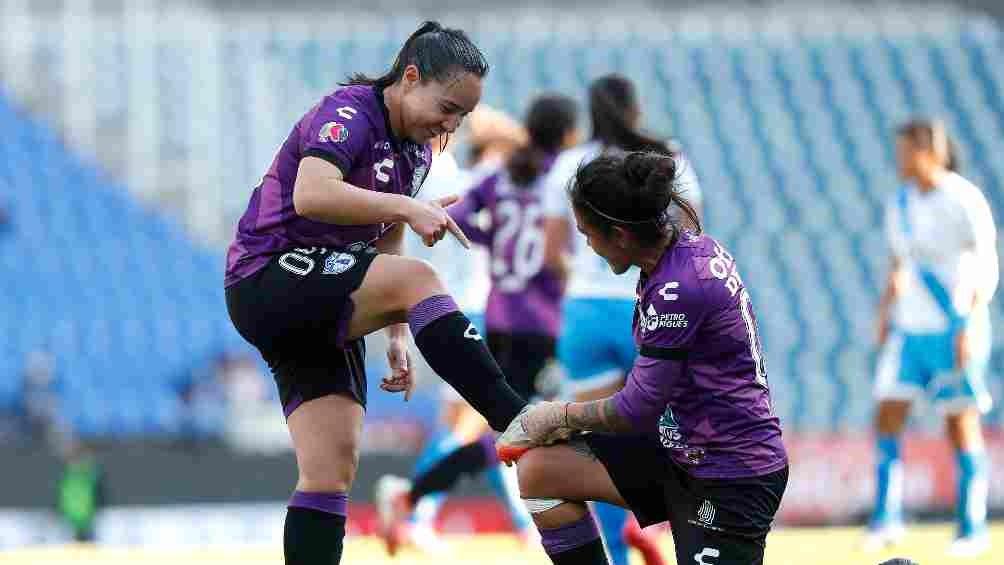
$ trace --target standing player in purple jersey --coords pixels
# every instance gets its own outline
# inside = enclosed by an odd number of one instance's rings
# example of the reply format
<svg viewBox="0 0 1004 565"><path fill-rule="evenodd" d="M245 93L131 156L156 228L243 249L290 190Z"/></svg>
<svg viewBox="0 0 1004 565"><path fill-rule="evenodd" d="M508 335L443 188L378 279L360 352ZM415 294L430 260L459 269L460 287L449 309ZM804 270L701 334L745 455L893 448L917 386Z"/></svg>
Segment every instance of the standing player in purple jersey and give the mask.
<svg viewBox="0 0 1004 565"><path fill-rule="evenodd" d="M542 96L532 103L525 120L530 142L511 156L504 169L487 177L468 192L462 202L449 208L449 212L473 242L490 248L490 272L492 285L487 301L485 317L488 345L514 390L524 398L536 398L542 393L538 385L546 365L554 358L561 317L560 310L564 287L559 275L544 266L540 179L548 170L559 152L577 142L577 110L574 100L561 96ZM393 554L404 535L404 518L423 496L451 489L462 475L474 475L498 464L493 434L486 434L478 440L458 448L415 478L414 483L398 477L385 476L377 483L377 504L387 549ZM524 511L512 517L517 531L532 527ZM486 210L490 220L484 229L476 222L476 215Z"/></svg>
<svg viewBox="0 0 1004 565"><path fill-rule="evenodd" d="M788 470L779 421L772 411L764 361L751 302L732 256L710 237L701 234L699 218L677 189L678 162L669 156L631 152L625 156L601 156L579 170L569 194L578 229L586 236L589 246L620 275L634 265L641 269L632 331L639 353L624 388L612 396L588 402L546 402L529 406L496 441L502 461L518 461L520 489L541 532L544 547L555 564L607 563L598 533L584 501L601 500L631 509L643 526L668 520L672 527L678 563L726 565L762 563L766 537L786 487ZM569 444L531 449L575 432L592 432L574 436ZM674 217L670 207L678 207L684 217Z"/></svg>
<svg viewBox="0 0 1004 565"><path fill-rule="evenodd" d="M393 374L382 381L382 390L410 394L413 370L406 350L409 325L417 346L434 371L452 386L499 431L504 428L526 404L509 386L478 332L459 310L428 263L399 256L405 224L432 246L449 231L466 244L466 238L443 208L457 199L447 198L430 203L414 199L426 175L432 154L428 142L440 134L453 132L480 100L483 78L489 68L481 52L463 32L428 21L407 39L389 73L375 79L356 74L347 85L322 99L294 127L261 184L255 190L228 252L225 285L228 310L239 333L260 350L275 376L296 455L299 476L285 521L284 549L287 564L327 564L340 562L346 517L347 493L355 477L366 395L363 336L385 327L389 333L388 357Z"/></svg>

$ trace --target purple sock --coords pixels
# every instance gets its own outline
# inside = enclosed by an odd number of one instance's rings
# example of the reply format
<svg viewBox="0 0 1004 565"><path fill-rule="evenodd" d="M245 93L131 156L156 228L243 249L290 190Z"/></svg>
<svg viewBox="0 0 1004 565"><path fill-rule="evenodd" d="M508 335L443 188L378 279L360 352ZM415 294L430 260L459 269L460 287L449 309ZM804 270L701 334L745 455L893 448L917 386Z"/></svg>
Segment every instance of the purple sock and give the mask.
<svg viewBox="0 0 1004 565"><path fill-rule="evenodd" d="M328 493L316 492L304 492L296 490L291 497L287 506L294 507L311 509L326 513L345 517L347 514L347 494L343 492Z"/></svg>
<svg viewBox="0 0 1004 565"><path fill-rule="evenodd" d="M567 525L551 529L540 528L541 540L546 553L550 556L569 551L598 540L600 535L592 515L587 513L582 519Z"/></svg>
<svg viewBox="0 0 1004 565"><path fill-rule="evenodd" d="M485 434L480 437L478 441L485 453L485 460L488 467L492 467L496 465L500 462L498 457L493 434Z"/></svg>
<svg viewBox="0 0 1004 565"><path fill-rule="evenodd" d="M411 309L408 313L409 324L413 335L417 336L422 329L432 322L452 312L460 310L450 295L435 295L425 299Z"/></svg>

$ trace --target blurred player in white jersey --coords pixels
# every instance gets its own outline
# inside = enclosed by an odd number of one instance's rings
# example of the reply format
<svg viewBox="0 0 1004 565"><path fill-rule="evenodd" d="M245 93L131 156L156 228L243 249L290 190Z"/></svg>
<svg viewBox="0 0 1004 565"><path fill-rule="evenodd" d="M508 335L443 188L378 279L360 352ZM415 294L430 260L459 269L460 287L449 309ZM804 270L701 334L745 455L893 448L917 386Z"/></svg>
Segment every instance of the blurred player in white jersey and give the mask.
<svg viewBox="0 0 1004 565"><path fill-rule="evenodd" d="M901 434L913 400L926 397L945 416L946 432L955 450L958 470L957 537L948 552L957 555L974 555L988 550L989 541L986 529L988 466L979 417L992 403L983 379L990 356L990 323L988 306L998 283L996 229L990 208L981 190L957 174L953 145L940 121L914 120L898 129L896 152L900 175L906 183L887 201L885 213L886 232L891 252L890 270L879 308L878 342L881 347L876 376L877 416L877 497L865 546L876 549L897 541L902 535L903 467L901 457Z"/></svg>
<svg viewBox="0 0 1004 565"><path fill-rule="evenodd" d="M691 167L672 144L641 133L638 127L641 112L634 86L628 79L618 75L609 75L593 81L589 91L589 105L592 127L591 140L560 155L545 180L544 192L545 240L545 264L568 277L568 292L564 312L563 333L559 341L558 356L567 374L565 396L571 400L584 401L604 398L621 389L637 355L631 334L609 331L613 327L629 327L632 323L636 291L634 283L638 275L618 277L603 259L590 250L584 237L576 231L574 218L567 196L567 187L578 168L606 152L647 151L674 155L680 162L682 173L678 181L682 194L700 208L700 189ZM620 507L597 502L594 507L611 561L615 565L628 565L628 543L641 551L650 565L662 561L654 543ZM566 252L570 248L575 249L571 256Z"/></svg>
<svg viewBox="0 0 1004 565"><path fill-rule="evenodd" d="M466 120L454 147L467 146L470 157L469 168L460 167L449 146L433 143L435 155L421 195L423 199L432 200L452 194L462 195L484 178L496 172L515 149L525 143L526 133L520 124L500 111L481 105ZM436 267L444 284L483 334L485 330L484 313L490 285L487 251L479 245L466 250L457 241L447 238L434 247L425 246L419 238L408 235L405 243L409 255L427 260ZM442 427L435 432L420 455L414 471L417 475L432 467L458 447L474 440L488 429L486 421L475 411L450 386L441 386L440 393L442 405L440 415ZM433 527L434 520L446 496L444 492L423 497L415 506L405 533L409 539L403 540L429 552L444 549ZM493 489L504 501L518 529L535 532L519 499L518 492L512 480L507 481L500 470L492 470L488 477Z"/></svg>

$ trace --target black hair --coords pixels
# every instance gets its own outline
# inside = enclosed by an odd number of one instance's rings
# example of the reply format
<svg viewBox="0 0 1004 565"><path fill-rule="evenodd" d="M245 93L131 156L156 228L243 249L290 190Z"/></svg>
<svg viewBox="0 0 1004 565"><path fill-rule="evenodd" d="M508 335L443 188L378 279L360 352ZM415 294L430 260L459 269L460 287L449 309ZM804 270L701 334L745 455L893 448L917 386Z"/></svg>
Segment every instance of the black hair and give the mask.
<svg viewBox="0 0 1004 565"><path fill-rule="evenodd" d="M911 120L897 128L896 132L897 136L908 139L918 147L934 151L936 153L943 153L945 160L944 167L951 172L958 172L960 165L957 145L953 139L948 135L944 124L941 120L921 118Z"/></svg>
<svg viewBox="0 0 1004 565"><path fill-rule="evenodd" d="M619 226L633 234L642 244L655 245L668 236L671 246L685 229L698 233L702 231L700 219L692 204L683 196L676 183L680 174L679 161L671 155L649 152L632 152L623 155L605 154L579 168L568 190L570 201L586 222L606 235L610 234L614 226ZM682 217L671 212L674 205L682 212Z"/></svg>
<svg viewBox="0 0 1004 565"><path fill-rule="evenodd" d="M618 148L627 151L644 151L670 154L669 150L665 143L638 130L633 123L640 110L638 99L634 85L629 79L617 74L610 74L595 80L589 87L589 103L592 126L592 138L598 140L605 146Z"/></svg>
<svg viewBox="0 0 1004 565"><path fill-rule="evenodd" d="M529 139L528 143L514 152L510 157L507 167L510 178L516 186L527 187L543 173L547 159L559 152L566 135L576 127L578 109L575 101L567 96L559 95L544 95L535 99L527 112L525 123Z"/></svg>
<svg viewBox="0 0 1004 565"><path fill-rule="evenodd" d="M433 80L442 81L457 71L471 73L483 78L489 71L489 66L483 53L462 30L442 27L437 21L425 21L406 41L399 52L391 69L382 76L372 78L362 73L353 73L343 85L371 85L382 89L396 83L403 77L405 69L410 65L415 65L418 69L422 80Z"/></svg>

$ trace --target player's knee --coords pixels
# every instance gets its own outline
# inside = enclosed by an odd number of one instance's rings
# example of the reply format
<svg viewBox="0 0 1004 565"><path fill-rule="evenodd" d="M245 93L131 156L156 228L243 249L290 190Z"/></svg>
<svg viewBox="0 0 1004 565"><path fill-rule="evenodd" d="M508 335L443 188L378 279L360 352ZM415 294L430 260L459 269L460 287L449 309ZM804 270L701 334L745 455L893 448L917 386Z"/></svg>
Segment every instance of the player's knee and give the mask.
<svg viewBox="0 0 1004 565"><path fill-rule="evenodd" d="M405 258L398 263L392 274L391 292L396 295L392 298L404 310L409 310L423 300L431 296L445 293L445 287L441 281L434 267L426 261L414 258Z"/></svg>
<svg viewBox="0 0 1004 565"><path fill-rule="evenodd" d="M517 475L520 493L523 498L533 498L553 495L547 491L550 465L544 451L539 449L529 451L520 457L517 467Z"/></svg>
<svg viewBox="0 0 1004 565"><path fill-rule="evenodd" d="M314 492L346 492L350 489L355 477L359 460L359 449L355 442L340 442L330 447L330 451L318 460L303 462L298 471L298 489Z"/></svg>

